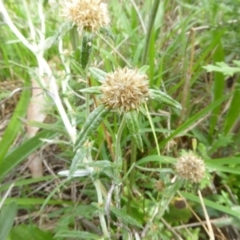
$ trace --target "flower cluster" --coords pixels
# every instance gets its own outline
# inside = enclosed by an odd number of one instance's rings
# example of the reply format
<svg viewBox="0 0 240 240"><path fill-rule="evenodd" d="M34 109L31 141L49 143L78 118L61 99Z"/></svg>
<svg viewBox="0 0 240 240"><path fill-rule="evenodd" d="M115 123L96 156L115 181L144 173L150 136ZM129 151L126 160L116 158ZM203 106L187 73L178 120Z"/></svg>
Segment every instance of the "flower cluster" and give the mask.
<svg viewBox="0 0 240 240"><path fill-rule="evenodd" d="M64 3L63 15L67 20L72 22L76 24L77 27L79 32L83 30L87 30L91 32L95 32L97 31L102 27L107 26L110 22L110 20L106 3L102 2L102 0L66 0Z"/></svg>
<svg viewBox="0 0 240 240"><path fill-rule="evenodd" d="M205 172L205 168L204 161L200 158L196 156L193 152L188 152L190 153L187 153L178 158L177 162L175 167L177 176L182 179L187 180L193 183L199 183L202 179L204 176Z"/></svg>
<svg viewBox="0 0 240 240"><path fill-rule="evenodd" d="M101 88L103 94L101 99L103 104L107 106L108 108L113 109L117 109L121 112L127 112L133 110L139 110L140 105L147 101L149 96L149 88L147 79L147 75L141 73L137 70L129 69L126 67L122 69L117 69L112 73L107 74Z"/></svg>

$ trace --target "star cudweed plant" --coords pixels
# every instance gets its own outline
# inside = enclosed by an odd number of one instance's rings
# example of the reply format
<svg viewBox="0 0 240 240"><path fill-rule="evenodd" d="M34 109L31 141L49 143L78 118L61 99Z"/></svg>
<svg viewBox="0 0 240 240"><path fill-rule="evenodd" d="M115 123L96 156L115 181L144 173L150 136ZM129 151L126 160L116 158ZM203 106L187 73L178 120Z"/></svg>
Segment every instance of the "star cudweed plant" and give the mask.
<svg viewBox="0 0 240 240"><path fill-rule="evenodd" d="M101 32L101 30L109 25L110 21L107 4L99 0L65 0L62 5L62 15L71 25L76 27L78 33L83 37L82 41L81 58L81 64L84 70L87 65L90 55L92 48L92 44L94 33ZM73 28L72 32L72 36L74 36L74 42L78 42L78 37L77 37Z"/></svg>
<svg viewBox="0 0 240 240"><path fill-rule="evenodd" d="M81 90L80 92L100 94L99 105L89 116L82 128L77 141L77 148L80 148L91 134L93 133L109 112L114 111L123 116L124 119L133 139L140 150L143 150L143 145L139 129L138 114L140 112L145 113L144 106L150 99L159 101L173 107L181 109L181 105L165 93L159 90L150 89L147 76L144 72L145 66L141 69L130 69L126 67L122 69L118 67L114 72L106 73L101 70L94 68L89 69L91 73L102 85L98 87L93 87Z"/></svg>

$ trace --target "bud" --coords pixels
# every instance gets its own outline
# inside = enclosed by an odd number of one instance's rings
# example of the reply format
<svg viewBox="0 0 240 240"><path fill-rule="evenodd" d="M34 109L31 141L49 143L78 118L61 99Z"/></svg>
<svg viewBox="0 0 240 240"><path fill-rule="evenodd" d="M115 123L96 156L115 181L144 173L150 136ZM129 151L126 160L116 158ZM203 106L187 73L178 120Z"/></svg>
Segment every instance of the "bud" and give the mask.
<svg viewBox="0 0 240 240"><path fill-rule="evenodd" d="M178 177L184 180L187 180L193 183L199 183L202 179L204 177L205 171L205 166L204 162L200 157L196 156L193 152L188 152L190 153L186 153L177 159L177 162L175 167L176 173Z"/></svg>
<svg viewBox="0 0 240 240"><path fill-rule="evenodd" d="M110 22L110 20L106 3L102 2L102 0L66 0L65 2L64 0L63 12L63 16L69 21L75 23L79 32L82 32L82 30L86 30L91 32L95 32L97 31L102 27L107 26Z"/></svg>
<svg viewBox="0 0 240 240"><path fill-rule="evenodd" d="M107 74L101 88L103 94L101 99L103 104L104 104L111 109L117 109L121 112L127 112L133 110L139 110L140 105L147 101L149 94L149 90L147 78L147 75L141 73L137 70L129 69L126 67L122 69L116 69L116 71L112 73Z"/></svg>

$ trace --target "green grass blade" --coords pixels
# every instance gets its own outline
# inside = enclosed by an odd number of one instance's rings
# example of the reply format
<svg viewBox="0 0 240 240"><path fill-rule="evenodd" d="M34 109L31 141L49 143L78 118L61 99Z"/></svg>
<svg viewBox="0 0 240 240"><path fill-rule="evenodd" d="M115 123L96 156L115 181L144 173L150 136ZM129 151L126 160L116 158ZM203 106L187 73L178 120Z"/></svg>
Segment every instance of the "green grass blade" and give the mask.
<svg viewBox="0 0 240 240"><path fill-rule="evenodd" d="M11 229L13 225L15 216L16 216L17 210L17 204L14 202L12 202L8 204L10 205L6 205L1 209L0 216L0 239L3 240L7 239L8 236Z"/></svg>
<svg viewBox="0 0 240 240"><path fill-rule="evenodd" d="M20 198L14 197L16 198L8 198L5 200L5 204L7 205L14 201L15 202L20 206L31 206L40 205L44 203L45 201L45 199L37 198ZM50 199L52 200L48 200L47 204L50 205L72 205L72 202L68 201L56 200ZM0 201L2 200L0 197Z"/></svg>
<svg viewBox="0 0 240 240"><path fill-rule="evenodd" d="M159 144L159 147L163 147L168 141L172 139L176 136L182 133L192 126L197 121L205 116L216 107L220 105L223 101L227 99L230 96L222 96L222 97L215 101L199 112L193 116L185 122L179 127L168 137Z"/></svg>
<svg viewBox="0 0 240 240"><path fill-rule="evenodd" d="M14 187L21 187L32 184L32 183L36 183L45 182L49 180L51 180L55 177L51 175L48 176L46 176L37 178L23 179L19 180L14 183ZM13 184L11 183L5 183L7 184L2 184L2 186L0 188L0 192L2 192L8 190L8 188Z"/></svg>
<svg viewBox="0 0 240 240"><path fill-rule="evenodd" d="M34 240L53 240L55 239L50 231L44 231L40 229L36 226L30 224L26 225L24 225L22 224L15 227L11 232L10 237L11 237L10 240Z"/></svg>
<svg viewBox="0 0 240 240"><path fill-rule="evenodd" d="M240 79L239 77L235 88L233 97L227 114L226 119L224 123L224 134L228 134L238 119L239 118L240 110L240 106L239 102L240 96Z"/></svg>
<svg viewBox="0 0 240 240"><path fill-rule="evenodd" d="M223 206L217 203L210 200L204 199L204 203L206 206L222 212L238 218L239 218L239 213L225 206ZM181 192L181 195L185 198L192 201L196 202L200 204L201 203L199 198L191 193Z"/></svg>
<svg viewBox="0 0 240 240"><path fill-rule="evenodd" d="M224 91L225 85L224 76L222 73L218 72L214 72L213 94L213 101L214 101L220 98L224 95ZM212 112L212 116L210 121L209 134L212 136L216 129L216 125L218 121L218 115L220 114L221 106L220 104L219 106L215 107ZM220 62L224 61L224 51L222 46L221 39L219 39L218 45L216 50L213 56L214 62Z"/></svg>
<svg viewBox="0 0 240 240"><path fill-rule="evenodd" d="M33 152L44 144L46 144L39 139L44 138L51 139L57 135L57 133L55 133L47 131L43 131L39 133L34 137L26 141L21 145L13 150L7 155L4 158L0 168L0 180L6 176L11 170L23 161Z"/></svg>
<svg viewBox="0 0 240 240"><path fill-rule="evenodd" d="M4 133L1 141L0 142L0 167L3 162L4 158L10 147L21 130L22 124L23 124L20 120L19 118L25 116L30 98L30 95L31 91L29 90L23 90L19 101L15 109L7 128ZM28 87L30 86L30 82L29 81L25 81L25 83L24 87Z"/></svg>

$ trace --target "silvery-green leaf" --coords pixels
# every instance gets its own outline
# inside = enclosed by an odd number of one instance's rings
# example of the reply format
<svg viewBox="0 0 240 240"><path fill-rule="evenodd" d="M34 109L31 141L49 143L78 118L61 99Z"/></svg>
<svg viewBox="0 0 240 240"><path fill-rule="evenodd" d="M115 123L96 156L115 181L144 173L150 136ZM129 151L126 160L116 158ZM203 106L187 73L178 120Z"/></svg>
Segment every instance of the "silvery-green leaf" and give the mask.
<svg viewBox="0 0 240 240"><path fill-rule="evenodd" d="M103 120L109 111L110 110L103 105L101 105L93 111L88 117L81 130L78 136L77 137L76 146L75 150L76 149L80 148L91 134L96 130Z"/></svg>
<svg viewBox="0 0 240 240"><path fill-rule="evenodd" d="M75 52L78 50L79 42L79 33L77 29L77 27L75 24L74 26L70 31L70 39L74 53Z"/></svg>
<svg viewBox="0 0 240 240"><path fill-rule="evenodd" d="M100 33L105 36L110 37L114 42L115 38L114 36L113 33L110 28L105 27L101 27L103 28L100 28Z"/></svg>
<svg viewBox="0 0 240 240"><path fill-rule="evenodd" d="M92 169L79 169L77 170L73 173L71 177L81 177L90 175L94 172L93 171ZM69 177L70 179L70 171L68 170L65 170L58 172L58 175L63 176Z"/></svg>
<svg viewBox="0 0 240 240"><path fill-rule="evenodd" d="M212 64L202 67L205 69L209 72L216 71L216 72L220 72L227 76L233 76L233 74L238 73L240 72L239 61L234 61L234 62L237 66L238 67L233 67L228 65L227 63L223 62L218 62L214 65L210 65Z"/></svg>
<svg viewBox="0 0 240 240"><path fill-rule="evenodd" d="M137 147L142 151L143 150L143 146L142 139L140 133L138 119L138 112L136 111L130 111L125 113L124 113L127 125L128 128L132 137L135 142Z"/></svg>
<svg viewBox="0 0 240 240"><path fill-rule="evenodd" d="M101 94L100 86L97 86L93 87L86 88L79 90L79 91L83 93L94 94Z"/></svg>
<svg viewBox="0 0 240 240"><path fill-rule="evenodd" d="M66 34L69 30L73 28L73 24L72 23L64 22L59 28L55 34L55 35L52 36L47 38L46 39L43 46L42 46L44 50L46 50L52 47L52 45L54 45L59 39L60 38Z"/></svg>
<svg viewBox="0 0 240 240"><path fill-rule="evenodd" d="M91 67L90 66L89 70L91 74L95 79L101 83L105 81L105 77L107 74L107 73L97 68Z"/></svg>
<svg viewBox="0 0 240 240"><path fill-rule="evenodd" d="M67 141L60 140L56 139L51 139L41 138L38 140L42 140L40 141L50 144L58 144L71 145L71 142Z"/></svg>
<svg viewBox="0 0 240 240"><path fill-rule="evenodd" d="M119 209L115 207L112 206L111 209L110 209L113 214L115 214L115 216L121 219L125 224L130 224L128 225L135 226L140 228L142 227L141 223L140 223L134 218L125 212L124 211L123 209Z"/></svg>
<svg viewBox="0 0 240 240"><path fill-rule="evenodd" d="M115 164L112 162L108 160L97 160L99 161L94 161L90 163L89 162L89 167L94 167L92 168L97 169L99 173L103 173L109 177L111 179L115 179L116 177L115 171L114 170Z"/></svg>
<svg viewBox="0 0 240 240"><path fill-rule="evenodd" d="M181 104L176 101L168 95L165 93L159 90L150 89L150 98L161 103L165 103L165 104L170 106L173 107L180 109L182 109L182 108Z"/></svg>
<svg viewBox="0 0 240 240"><path fill-rule="evenodd" d="M143 65L142 67L138 69L138 71L144 74L149 70L149 66L147 65Z"/></svg>
<svg viewBox="0 0 240 240"><path fill-rule="evenodd" d="M82 163L87 154L87 149L83 147L79 149L78 149L75 154L74 158L72 160L69 173L69 177L71 178L78 168L80 163Z"/></svg>

